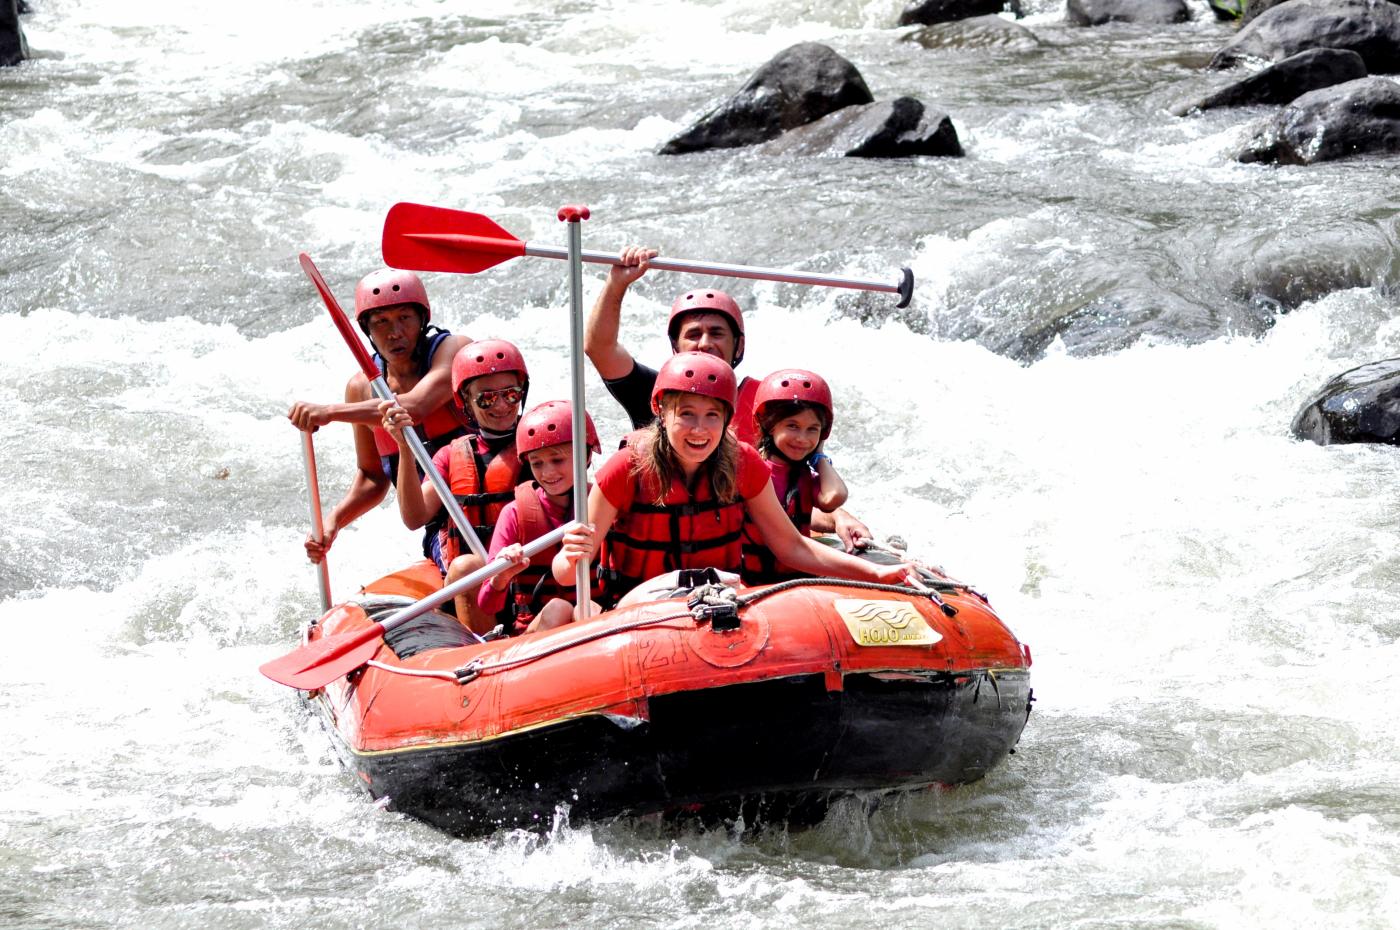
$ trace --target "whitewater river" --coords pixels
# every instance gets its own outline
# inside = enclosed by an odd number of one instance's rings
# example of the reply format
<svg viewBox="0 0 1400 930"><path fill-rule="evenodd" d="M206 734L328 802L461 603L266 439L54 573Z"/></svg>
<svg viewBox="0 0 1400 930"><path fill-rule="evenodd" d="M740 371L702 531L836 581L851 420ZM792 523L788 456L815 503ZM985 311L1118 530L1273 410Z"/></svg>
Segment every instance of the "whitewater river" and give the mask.
<svg viewBox="0 0 1400 930"><path fill-rule="evenodd" d="M1275 170L1229 160L1258 110L1176 120L1165 108L1223 81L1199 68L1229 34L1199 2L1181 27L1070 30L1047 0L1033 0L1026 25L1040 40L927 49L898 39L898 0L743 0L635 5L605 0L35 1L26 25L35 59L0 76L0 370L0 515L0 925L6 928L211 927L1184 928L1393 927L1400 911L1400 462L1393 447L1320 447L1291 440L1287 424L1309 393L1337 371L1400 353L1400 194L1394 158ZM371 804L296 698L255 671L291 645L316 606L314 575L300 554L308 519L298 437L283 415L293 400L336 398L353 366L294 257L308 250L344 301L378 260L378 232L387 206L403 199L481 211L532 242L563 244L558 205L587 202L586 248L653 243L669 255L889 277L911 264L920 281L909 312L880 297L736 282L751 323L742 374L800 363L824 373L839 392L832 456L852 487L851 510L980 587L1033 652L1036 705L1017 753L978 786L888 804L872 817L841 807L816 829L744 837L625 821L456 841ZM879 99L908 93L951 111L968 157L901 161L771 158L743 150L664 159L651 153L786 45L826 42L856 63ZM475 337L508 336L526 348L536 400L567 392L566 274L563 263L521 259L476 277L429 275L435 319ZM336 595L413 557L417 542L384 507L341 535L329 566ZM697 279L654 274L627 299L622 341L646 361L665 357L662 318L673 294ZM328 503L344 490L351 463L348 427L317 434ZM591 407L605 437L619 437L624 419L590 371Z"/></svg>

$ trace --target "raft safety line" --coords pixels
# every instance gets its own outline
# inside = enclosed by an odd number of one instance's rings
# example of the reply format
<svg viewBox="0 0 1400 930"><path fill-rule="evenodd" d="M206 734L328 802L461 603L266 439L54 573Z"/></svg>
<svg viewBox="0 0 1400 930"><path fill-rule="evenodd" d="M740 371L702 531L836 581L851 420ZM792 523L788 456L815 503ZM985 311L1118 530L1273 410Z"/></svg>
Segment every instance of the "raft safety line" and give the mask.
<svg viewBox="0 0 1400 930"><path fill-rule="evenodd" d="M416 677L425 677L438 678L457 683L458 678L455 672L447 671L439 671L423 669L411 669L401 666L391 665L374 660L369 660L365 664L370 667L393 673Z"/></svg>
<svg viewBox="0 0 1400 930"><path fill-rule="evenodd" d="M438 673L464 685L483 675L523 666L574 647L592 642L609 636L679 619L701 619L708 616L711 598L703 595L712 594L705 589L714 587L707 584L694 590L705 602L686 612L654 618L650 618L600 630L538 652L487 665L472 661L450 673ZM779 592L802 586L820 585L846 587L862 590L875 590L929 598L940 605L947 616L955 615L957 610L943 601L931 587L923 590L914 587L830 578L798 578L779 583L748 595L736 596L733 600L735 607L740 609ZM692 595L692 603L696 603L696 598ZM723 586L728 592L734 589Z"/></svg>

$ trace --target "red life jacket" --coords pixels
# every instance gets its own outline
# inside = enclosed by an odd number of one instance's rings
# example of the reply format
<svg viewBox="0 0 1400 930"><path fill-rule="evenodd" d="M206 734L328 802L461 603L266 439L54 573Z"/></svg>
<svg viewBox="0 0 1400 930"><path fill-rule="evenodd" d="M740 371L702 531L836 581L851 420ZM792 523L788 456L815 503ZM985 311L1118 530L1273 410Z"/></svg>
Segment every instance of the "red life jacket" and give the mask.
<svg viewBox="0 0 1400 930"><path fill-rule="evenodd" d="M577 587L560 585L554 578L552 571L552 560L562 547L557 543L532 557L527 567L512 579L508 595L508 603L512 608L517 629L523 629L551 598L560 598L577 605ZM526 481L517 486L514 493L519 524L519 542L524 544L536 539L563 524L552 519L539 499L537 491L538 485L533 481ZM592 578L590 582L594 597L602 597L598 571L601 561L601 556L593 559L591 569Z"/></svg>
<svg viewBox="0 0 1400 930"><path fill-rule="evenodd" d="M657 489L653 478L634 477L633 502L629 510L620 512L606 538L607 547L601 558L610 591L620 594L657 575L678 569L711 567L737 573L741 564L741 545L745 507L741 498L725 504L715 500L709 482L702 478L693 494L686 488L683 477L675 478L661 505L656 504ZM625 451L636 463L636 432L628 437Z"/></svg>
<svg viewBox="0 0 1400 930"><path fill-rule="evenodd" d="M491 538L497 520L506 503L515 499L514 489L520 481L522 467L513 441L493 456L476 434L455 439L449 447L448 484L452 493L483 543ZM444 566L468 549L464 538L450 522L441 530L441 546Z"/></svg>
<svg viewBox="0 0 1400 930"><path fill-rule="evenodd" d="M764 542L761 529L746 517L742 545L743 566L740 574L745 584L769 584L805 575L782 564ZM800 534L806 536L810 535L811 516L814 506L818 479L806 464L795 466L782 459L776 458L768 461L770 474L779 469L788 469L789 473L786 491L780 503Z"/></svg>

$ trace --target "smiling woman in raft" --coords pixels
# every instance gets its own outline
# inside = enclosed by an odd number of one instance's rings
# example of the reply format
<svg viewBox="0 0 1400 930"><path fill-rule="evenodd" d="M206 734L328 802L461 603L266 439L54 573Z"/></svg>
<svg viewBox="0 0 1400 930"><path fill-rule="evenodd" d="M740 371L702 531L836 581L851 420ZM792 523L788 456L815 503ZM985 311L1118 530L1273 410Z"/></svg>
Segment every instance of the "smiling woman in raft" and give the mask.
<svg viewBox="0 0 1400 930"><path fill-rule="evenodd" d="M562 585L572 585L576 560L593 556L599 539L605 538L604 567L618 596L651 577L681 568L711 568L740 572L745 514L757 525L772 552L792 569L813 574L888 584L901 583L911 569L907 564L877 565L837 551L799 534L774 494L767 465L752 446L738 441L727 429L735 411L737 387L732 367L712 355L690 351L672 356L659 370L650 401L659 421L630 435L623 450L602 467L589 497L588 525L568 534L553 562L554 577Z"/></svg>

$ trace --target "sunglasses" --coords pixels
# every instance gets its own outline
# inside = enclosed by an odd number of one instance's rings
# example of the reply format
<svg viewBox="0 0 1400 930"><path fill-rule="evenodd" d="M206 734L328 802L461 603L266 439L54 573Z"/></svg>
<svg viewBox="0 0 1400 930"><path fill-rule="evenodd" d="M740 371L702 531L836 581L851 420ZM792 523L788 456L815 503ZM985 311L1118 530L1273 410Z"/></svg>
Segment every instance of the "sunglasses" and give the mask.
<svg viewBox="0 0 1400 930"><path fill-rule="evenodd" d="M473 398L473 402L479 409L488 410L492 408L497 400L501 400L508 406L513 406L519 403L524 395L522 389L517 386L503 389L483 391Z"/></svg>

